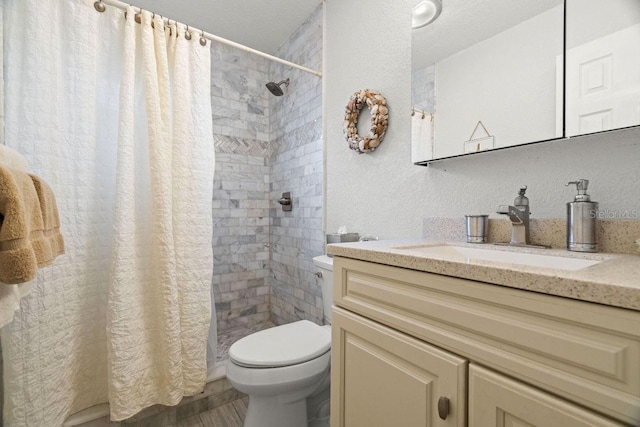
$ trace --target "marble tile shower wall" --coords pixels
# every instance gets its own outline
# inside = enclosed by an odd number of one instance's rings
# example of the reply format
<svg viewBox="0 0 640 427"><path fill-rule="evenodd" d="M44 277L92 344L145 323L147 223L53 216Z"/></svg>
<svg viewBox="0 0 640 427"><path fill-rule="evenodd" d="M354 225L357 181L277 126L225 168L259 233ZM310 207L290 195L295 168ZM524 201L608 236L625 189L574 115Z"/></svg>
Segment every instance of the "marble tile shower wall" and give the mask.
<svg viewBox="0 0 640 427"><path fill-rule="evenodd" d="M214 275L213 279L218 330L224 331L240 327L252 327L271 319L274 323L281 324L304 318L322 323L322 305L321 294L315 278L312 258L324 251L322 228L322 180L321 79L233 48L212 43L212 94L213 124L216 159L213 202L214 214ZM322 11L320 6L279 50L275 55L317 70L322 69ZM279 81L288 77L292 80L283 97L273 97L264 86L267 81ZM283 213L275 202L286 191L293 191L294 211Z"/></svg>
<svg viewBox="0 0 640 427"><path fill-rule="evenodd" d="M270 186L271 200L277 200L283 192L291 191L294 198L294 206L292 212L284 212L278 207L270 207L271 270L270 281L272 322L279 324L305 319L321 324L323 317L321 293L315 274L312 258L324 252L322 225L322 206L323 160L321 114L321 93L322 83L320 78L276 63L270 63L270 81L279 81L288 77L292 80L282 97L270 97L271 150L270 155ZM320 6L309 18L281 47L275 55L316 70L322 70L322 10Z"/></svg>
<svg viewBox="0 0 640 427"><path fill-rule="evenodd" d="M268 79L268 60L216 43L212 43L212 100L214 139L216 154L216 171L214 180L213 209L213 237L214 271L213 279L218 327L219 332L239 327L251 327L270 319L269 289L266 280L269 270L269 170L267 161L269 149L269 96L264 86Z"/></svg>

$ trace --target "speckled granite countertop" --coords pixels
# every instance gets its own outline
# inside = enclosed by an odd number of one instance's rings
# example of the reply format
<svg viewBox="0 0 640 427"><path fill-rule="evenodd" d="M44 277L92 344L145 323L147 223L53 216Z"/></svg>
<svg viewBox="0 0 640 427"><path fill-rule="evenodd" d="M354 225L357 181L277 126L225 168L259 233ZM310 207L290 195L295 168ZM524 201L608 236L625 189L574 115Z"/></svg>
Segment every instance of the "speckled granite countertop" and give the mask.
<svg viewBox="0 0 640 427"><path fill-rule="evenodd" d="M455 277L597 303L640 311L640 256L619 254L584 254L555 249L543 249L513 248L488 244L480 245L452 242L451 245L486 249L503 250L536 254L597 260L601 263L574 271L472 259L467 259L449 254L427 255L419 250L419 247L447 244L446 242L416 238L412 239L373 241L352 243L332 244L327 246L328 254Z"/></svg>

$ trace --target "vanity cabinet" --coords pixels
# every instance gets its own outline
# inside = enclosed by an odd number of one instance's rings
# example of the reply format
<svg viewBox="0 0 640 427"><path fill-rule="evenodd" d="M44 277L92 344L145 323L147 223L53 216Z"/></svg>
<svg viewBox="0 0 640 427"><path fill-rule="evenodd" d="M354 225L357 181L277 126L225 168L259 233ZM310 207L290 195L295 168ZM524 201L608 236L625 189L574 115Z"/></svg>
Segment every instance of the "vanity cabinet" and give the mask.
<svg viewBox="0 0 640 427"><path fill-rule="evenodd" d="M640 424L640 312L450 277L334 256L334 310L332 332L332 402L331 423L332 427L421 426L634 426Z"/></svg>
<svg viewBox="0 0 640 427"><path fill-rule="evenodd" d="M381 426L437 426L440 415L447 421L446 425L462 427L466 425L466 383L467 363L464 359L344 310L336 309L333 314L332 326L339 332L339 337L332 350L340 361L332 369L332 375L338 377L341 413L338 422L332 420L332 426L366 427Z"/></svg>

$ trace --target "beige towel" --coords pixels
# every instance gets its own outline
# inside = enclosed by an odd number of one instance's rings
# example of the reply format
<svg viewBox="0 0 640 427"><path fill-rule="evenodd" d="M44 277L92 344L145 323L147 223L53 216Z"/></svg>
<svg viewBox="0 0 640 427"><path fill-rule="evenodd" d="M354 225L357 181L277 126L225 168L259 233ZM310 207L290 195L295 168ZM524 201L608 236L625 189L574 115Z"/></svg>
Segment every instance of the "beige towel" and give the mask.
<svg viewBox="0 0 640 427"><path fill-rule="evenodd" d="M23 283L34 278L37 268L50 264L54 257L51 246L50 240L56 240L54 232L52 239L45 236L44 224L40 202L32 177L28 174L4 167L0 168L0 282L7 284Z"/></svg>
<svg viewBox="0 0 640 427"><path fill-rule="evenodd" d="M20 299L27 295L30 290L30 281L18 284L0 284L0 328L12 322L15 312L20 310ZM26 158L16 151L4 145L0 145L0 166L6 167L27 173L29 169L28 162Z"/></svg>
<svg viewBox="0 0 640 427"><path fill-rule="evenodd" d="M64 253L64 239L60 232L60 224L57 206L54 194L52 190L46 182L33 174L29 174L31 178L39 200L43 222L43 229L45 237L50 246L51 250L52 261L55 257Z"/></svg>

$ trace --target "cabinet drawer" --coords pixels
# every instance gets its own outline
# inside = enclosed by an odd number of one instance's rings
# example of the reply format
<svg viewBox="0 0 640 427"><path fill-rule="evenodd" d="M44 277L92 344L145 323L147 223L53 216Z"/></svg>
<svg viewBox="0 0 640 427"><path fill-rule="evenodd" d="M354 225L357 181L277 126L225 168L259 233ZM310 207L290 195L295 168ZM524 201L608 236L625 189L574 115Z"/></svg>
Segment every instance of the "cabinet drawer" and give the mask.
<svg viewBox="0 0 640 427"><path fill-rule="evenodd" d="M343 258L334 257L334 292L336 305L360 314L522 380L631 424L640 424L640 312L605 306L466 280Z"/></svg>

